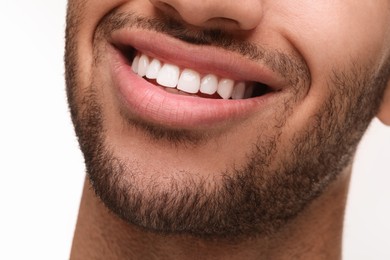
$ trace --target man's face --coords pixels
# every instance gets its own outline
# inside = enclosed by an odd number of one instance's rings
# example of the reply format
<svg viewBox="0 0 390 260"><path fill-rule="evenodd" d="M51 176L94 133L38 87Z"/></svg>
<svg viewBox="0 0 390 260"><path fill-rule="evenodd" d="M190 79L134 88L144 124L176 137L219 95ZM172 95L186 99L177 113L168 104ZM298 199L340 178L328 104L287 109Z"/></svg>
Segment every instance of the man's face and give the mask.
<svg viewBox="0 0 390 260"><path fill-rule="evenodd" d="M224 236L251 235L274 232L302 211L306 205L322 193L326 187L349 167L357 144L373 116L377 113L389 76L390 58L390 0L367 1L262 1L258 0L236 1L145 0L113 1L70 0L67 21L66 70L68 98L76 130L85 159L88 173L96 192L110 209L127 221L153 231L168 233L187 233L200 236Z"/></svg>

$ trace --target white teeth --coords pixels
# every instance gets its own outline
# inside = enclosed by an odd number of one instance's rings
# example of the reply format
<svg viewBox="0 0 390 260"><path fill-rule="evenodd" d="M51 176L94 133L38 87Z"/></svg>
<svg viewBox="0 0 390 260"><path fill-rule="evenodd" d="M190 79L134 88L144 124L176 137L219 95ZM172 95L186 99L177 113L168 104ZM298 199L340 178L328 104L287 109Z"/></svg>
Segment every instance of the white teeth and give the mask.
<svg viewBox="0 0 390 260"><path fill-rule="evenodd" d="M140 76L150 79L156 79L156 82L160 85L169 88L176 88L184 92L195 94L199 92L199 91L204 94L212 95L217 92L222 99L237 99L250 98L253 91L253 86L247 87L245 82L239 82L235 83L235 81L231 79L223 78L218 81L218 76L211 74L209 74L201 78L199 73L190 69L184 69L180 74L180 69L178 66L170 64L162 64L162 62L157 59L151 59L143 53L135 56L131 66L132 70Z"/></svg>
<svg viewBox="0 0 390 260"><path fill-rule="evenodd" d="M134 73L137 73L138 72L139 56L137 55L134 59L132 63L132 69Z"/></svg>
<svg viewBox="0 0 390 260"><path fill-rule="evenodd" d="M164 64L159 72L156 80L158 84L159 84L166 87L175 88L177 85L179 77L180 71L179 67L174 65L168 64Z"/></svg>
<svg viewBox="0 0 390 260"><path fill-rule="evenodd" d="M185 92L194 94L198 92L200 87L200 76L198 72L188 69L184 69L179 79L177 89L181 90Z"/></svg>
<svg viewBox="0 0 390 260"><path fill-rule="evenodd" d="M217 91L218 85L218 80L216 76L211 74L209 74L202 78L200 88L200 92L206 94L212 95L213 94Z"/></svg>
<svg viewBox="0 0 390 260"><path fill-rule="evenodd" d="M146 71L149 65L149 58L145 55L141 55L141 56L138 63L138 72L137 70L138 75L142 77L146 75Z"/></svg>
<svg viewBox="0 0 390 260"><path fill-rule="evenodd" d="M232 99L243 99L245 94L245 83L243 82L239 82L234 86L232 94Z"/></svg>
<svg viewBox="0 0 390 260"><path fill-rule="evenodd" d="M233 90L234 85L234 81L233 80L224 78L219 81L218 86L217 93L224 99L228 99L231 97Z"/></svg>
<svg viewBox="0 0 390 260"><path fill-rule="evenodd" d="M156 59L153 59L151 63L149 65L146 72L146 77L150 79L156 79L160 70L162 66L160 61Z"/></svg>

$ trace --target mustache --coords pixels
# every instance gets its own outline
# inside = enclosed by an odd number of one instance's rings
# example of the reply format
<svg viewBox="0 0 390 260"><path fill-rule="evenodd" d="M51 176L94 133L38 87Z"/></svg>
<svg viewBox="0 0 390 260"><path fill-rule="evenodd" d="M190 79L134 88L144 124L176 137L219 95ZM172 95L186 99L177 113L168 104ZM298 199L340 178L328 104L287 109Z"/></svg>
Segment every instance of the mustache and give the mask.
<svg viewBox="0 0 390 260"><path fill-rule="evenodd" d="M99 24L96 33L108 39L112 33L118 30L135 28L163 33L184 42L195 45L218 47L228 51L237 53L252 61L262 63L278 74L293 86L310 82L311 80L310 73L307 64L301 56L293 54L286 53L276 49L267 49L260 45L246 41L238 39L231 33L222 29L198 28L191 27L182 21L173 18L169 16L145 17L138 15L133 12L121 12L115 9L103 18Z"/></svg>

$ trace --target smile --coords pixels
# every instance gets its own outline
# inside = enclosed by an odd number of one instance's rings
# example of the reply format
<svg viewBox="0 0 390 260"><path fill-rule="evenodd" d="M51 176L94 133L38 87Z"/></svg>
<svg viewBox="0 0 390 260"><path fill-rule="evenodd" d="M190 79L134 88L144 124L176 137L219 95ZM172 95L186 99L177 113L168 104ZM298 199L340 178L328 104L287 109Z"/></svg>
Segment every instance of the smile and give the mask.
<svg viewBox="0 0 390 260"><path fill-rule="evenodd" d="M178 94L179 93L195 94L200 97L211 98L236 99L244 99L259 96L265 94L269 90L266 85L260 83L237 81L227 78L223 78L213 74L202 75L198 72L194 70L186 68L183 69L176 65L167 63L164 63L156 58L152 58L142 53L137 53L133 59L132 64L132 68L133 72L146 79L165 88L172 93L175 93L174 88Z"/></svg>
<svg viewBox="0 0 390 260"><path fill-rule="evenodd" d="M269 104L273 103L280 93L284 83L278 76L265 66L251 61L241 55L229 53L214 47L196 46L186 44L178 40L162 34L147 31L123 30L113 34L110 40L109 57L114 89L117 94L122 111L131 118L135 118L154 124L183 129L205 128L241 121L255 113L267 110Z"/></svg>

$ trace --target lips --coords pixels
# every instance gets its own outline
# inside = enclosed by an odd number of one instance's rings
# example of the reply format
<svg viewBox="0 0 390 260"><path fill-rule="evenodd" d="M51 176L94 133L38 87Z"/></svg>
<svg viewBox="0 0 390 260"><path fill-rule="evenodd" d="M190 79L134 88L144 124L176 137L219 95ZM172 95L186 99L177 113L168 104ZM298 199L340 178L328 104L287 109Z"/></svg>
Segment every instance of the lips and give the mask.
<svg viewBox="0 0 390 260"><path fill-rule="evenodd" d="M237 55L224 52L214 47L204 47L189 45L167 36L152 32L122 30L112 34L110 50L111 71L113 82L121 104L129 116L152 123L169 127L189 129L209 127L246 118L257 111L265 108L278 91L283 82L267 68Z"/></svg>

